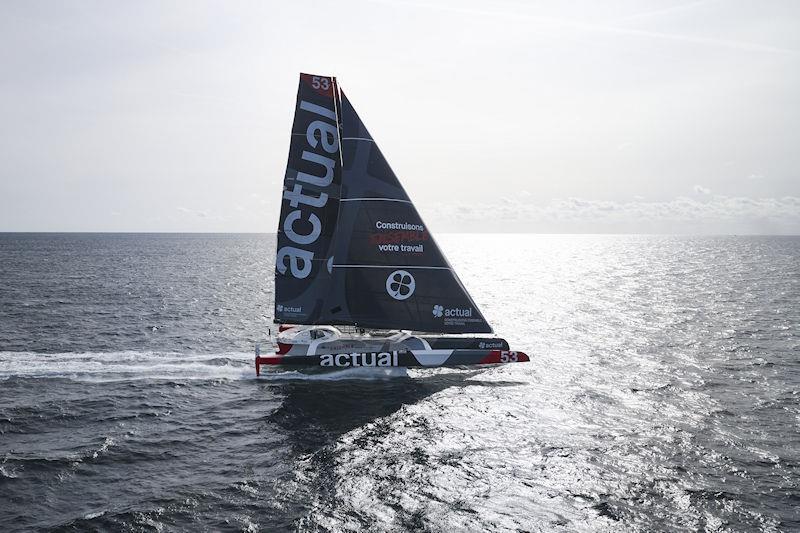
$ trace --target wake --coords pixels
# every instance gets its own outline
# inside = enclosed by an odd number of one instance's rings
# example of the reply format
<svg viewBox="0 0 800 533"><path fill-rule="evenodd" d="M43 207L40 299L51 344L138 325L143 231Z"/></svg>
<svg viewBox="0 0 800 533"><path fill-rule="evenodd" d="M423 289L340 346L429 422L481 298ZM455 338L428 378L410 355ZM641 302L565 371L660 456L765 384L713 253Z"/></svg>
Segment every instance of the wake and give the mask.
<svg viewBox="0 0 800 533"><path fill-rule="evenodd" d="M58 378L94 382L145 380L246 380L280 381L291 380L314 381L332 381L352 379L375 380L409 377L405 368L352 368L320 373L307 373L294 370L271 369L256 379L254 367L254 353L226 352L214 354L200 354L152 351L121 351L116 352L47 353L29 352L0 352L0 381L15 378L52 379Z"/></svg>
<svg viewBox="0 0 800 533"><path fill-rule="evenodd" d="M230 352L215 354L192 354L172 352L144 351L121 351L117 352L49 353L25 352L0 352L0 380L16 377L31 378L64 378L82 381L118 381L146 379L189 380L244 379L253 377L253 354Z"/></svg>

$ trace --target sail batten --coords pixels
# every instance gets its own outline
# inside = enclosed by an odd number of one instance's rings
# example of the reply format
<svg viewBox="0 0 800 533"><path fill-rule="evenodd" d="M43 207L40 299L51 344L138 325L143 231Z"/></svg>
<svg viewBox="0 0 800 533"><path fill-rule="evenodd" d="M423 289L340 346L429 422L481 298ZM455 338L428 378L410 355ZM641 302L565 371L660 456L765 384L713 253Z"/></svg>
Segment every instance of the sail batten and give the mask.
<svg viewBox="0 0 800 533"><path fill-rule="evenodd" d="M384 268L407 269L451 270L453 270L449 267L443 266L431 266L409 265L386 265L364 264L359 265L357 264L334 264L332 268Z"/></svg>
<svg viewBox="0 0 800 533"><path fill-rule="evenodd" d="M412 202L409 200L394 198L342 198L339 202L345 202L368 201L377 201L398 202L411 204Z"/></svg>

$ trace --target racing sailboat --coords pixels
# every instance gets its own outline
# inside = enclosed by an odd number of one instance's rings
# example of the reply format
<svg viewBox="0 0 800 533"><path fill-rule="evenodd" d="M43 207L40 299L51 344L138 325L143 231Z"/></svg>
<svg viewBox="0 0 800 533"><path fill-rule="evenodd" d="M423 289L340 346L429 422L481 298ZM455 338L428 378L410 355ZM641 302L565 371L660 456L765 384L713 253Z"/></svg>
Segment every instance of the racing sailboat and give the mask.
<svg viewBox="0 0 800 533"><path fill-rule="evenodd" d="M529 361L527 354L510 350L506 340L491 335L493 331L437 245L409 197L335 78L301 73L296 104L277 237L275 280L275 323L280 324L275 353L264 355L256 348L256 373L260 373L261 365L310 366L319 368L449 366L492 364Z"/></svg>

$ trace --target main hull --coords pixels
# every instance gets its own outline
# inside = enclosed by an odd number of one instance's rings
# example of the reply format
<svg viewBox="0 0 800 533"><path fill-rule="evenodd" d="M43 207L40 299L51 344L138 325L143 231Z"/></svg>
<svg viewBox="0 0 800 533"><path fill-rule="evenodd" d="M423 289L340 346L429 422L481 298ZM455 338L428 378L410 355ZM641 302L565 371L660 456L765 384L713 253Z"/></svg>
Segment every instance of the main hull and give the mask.
<svg viewBox="0 0 800 533"><path fill-rule="evenodd" d="M394 367L455 367L469 365L481 365L529 362L529 358L524 352L503 350L442 349L438 350L415 350L372 352L337 353L325 354L301 355L278 354L263 356L255 355L256 374L260 375L262 365L294 367L311 367L323 369L335 369L369 367L381 368Z"/></svg>
<svg viewBox="0 0 800 533"><path fill-rule="evenodd" d="M334 326L282 326L277 336L275 353L262 356L257 346L256 353L256 373L260 375L261 365L312 368L321 369L409 367L432 367L497 364L529 361L528 356L522 352L509 350L506 340L497 337L445 336L416 336L404 331L362 331L346 333Z"/></svg>

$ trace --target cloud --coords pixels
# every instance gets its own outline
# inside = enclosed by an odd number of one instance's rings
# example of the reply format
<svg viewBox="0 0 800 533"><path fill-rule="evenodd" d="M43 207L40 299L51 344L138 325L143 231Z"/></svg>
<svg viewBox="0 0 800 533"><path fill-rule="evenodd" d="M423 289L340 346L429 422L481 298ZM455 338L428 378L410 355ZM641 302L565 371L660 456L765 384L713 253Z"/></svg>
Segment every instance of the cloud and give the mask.
<svg viewBox="0 0 800 533"><path fill-rule="evenodd" d="M181 206L177 206L176 209L180 212L185 214L194 215L201 218L206 218L210 215L205 211L195 210Z"/></svg>
<svg viewBox="0 0 800 533"><path fill-rule="evenodd" d="M753 180L760 180L764 178L765 177L763 174L759 173L752 173L748 175L748 179Z"/></svg>
<svg viewBox="0 0 800 533"><path fill-rule="evenodd" d="M621 231L653 231L671 233L678 226L688 228L714 227L714 231L729 232L800 232L800 197L761 198L733 197L706 194L702 200L682 196L666 201L646 201L639 199L626 202L595 200L573 197L552 200L545 204L534 204L521 200L506 197L498 201L475 205L464 203L440 204L431 210L435 218L449 222L480 221L485 224L487 213L491 213L492 221L514 222L509 227L516 231L535 231L543 228L558 231L562 228L582 232L616 228Z"/></svg>
<svg viewBox="0 0 800 533"><path fill-rule="evenodd" d="M695 185L693 189L695 193L705 195L711 194L711 190L707 188L700 185Z"/></svg>

